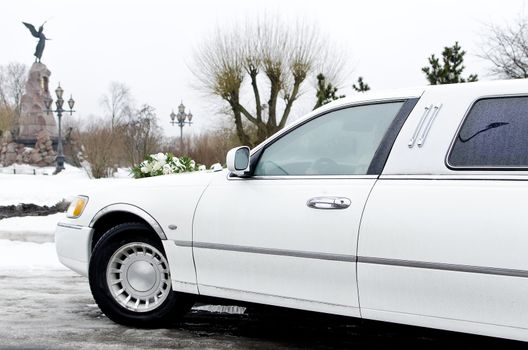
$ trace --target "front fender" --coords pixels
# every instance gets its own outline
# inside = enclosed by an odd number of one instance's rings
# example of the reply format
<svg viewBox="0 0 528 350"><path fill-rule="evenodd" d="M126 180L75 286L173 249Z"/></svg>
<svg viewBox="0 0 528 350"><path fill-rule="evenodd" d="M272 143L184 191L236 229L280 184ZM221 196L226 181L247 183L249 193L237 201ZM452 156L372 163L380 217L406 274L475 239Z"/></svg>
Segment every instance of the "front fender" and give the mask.
<svg viewBox="0 0 528 350"><path fill-rule="evenodd" d="M114 203L116 204L111 204L99 210L93 217L90 222L88 226L93 228L95 224L98 220L104 216L113 212L125 212L133 214L139 217L149 224L156 233L162 240L166 240L167 237L163 229L156 219L146 211L135 205L127 203Z"/></svg>

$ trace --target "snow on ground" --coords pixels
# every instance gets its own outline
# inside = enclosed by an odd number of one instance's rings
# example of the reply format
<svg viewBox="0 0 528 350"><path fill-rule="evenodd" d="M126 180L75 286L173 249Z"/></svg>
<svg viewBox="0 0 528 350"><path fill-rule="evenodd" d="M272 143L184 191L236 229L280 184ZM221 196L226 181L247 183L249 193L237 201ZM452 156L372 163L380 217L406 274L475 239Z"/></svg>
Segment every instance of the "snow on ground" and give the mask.
<svg viewBox="0 0 528 350"><path fill-rule="evenodd" d="M14 217L0 220L0 239L6 239L22 241L28 241L40 243L54 241L54 233L57 223L65 216L64 212L46 216L36 216Z"/></svg>
<svg viewBox="0 0 528 350"><path fill-rule="evenodd" d="M119 181L118 178L127 178L129 173L128 169L120 169L114 178L96 180L90 179L83 169L66 165L66 169L57 175L52 175L54 167L39 168L26 165L14 165L9 167L0 167L0 206L23 203L52 206L64 199L68 199L77 194L85 188L111 181ZM0 269L6 268L34 269L63 268L57 259L53 241L56 224L65 216L64 212L46 216L36 216L14 217L0 220Z"/></svg>
<svg viewBox="0 0 528 350"><path fill-rule="evenodd" d="M68 199L77 194L84 188L93 186L95 184L111 181L118 181L119 178L129 178L129 173L127 169L119 169L115 178L93 180L89 178L84 170L67 165L65 170L56 175L52 175L54 168L50 167L46 168L38 168L27 166L18 165L16 166L0 168L0 206L7 205L15 205L21 203L32 203L38 205L46 205L51 206L59 202L64 199ZM36 175L33 175L33 170L35 170Z"/></svg>
<svg viewBox="0 0 528 350"><path fill-rule="evenodd" d="M6 240L1 239L0 242L0 270L33 270L66 269L58 260L54 243L41 243L25 242Z"/></svg>

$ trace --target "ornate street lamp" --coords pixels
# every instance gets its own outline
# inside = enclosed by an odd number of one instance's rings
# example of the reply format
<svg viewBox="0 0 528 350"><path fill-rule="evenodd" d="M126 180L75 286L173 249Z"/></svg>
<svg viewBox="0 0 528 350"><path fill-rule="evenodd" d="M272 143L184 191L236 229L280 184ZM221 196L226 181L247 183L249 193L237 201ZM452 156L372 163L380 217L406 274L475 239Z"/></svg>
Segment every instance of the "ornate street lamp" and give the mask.
<svg viewBox="0 0 528 350"><path fill-rule="evenodd" d="M185 107L181 101L181 103L178 107L178 112L179 113L175 114L173 109L170 115L171 122L170 123L174 126L175 124L179 126L180 128L180 133L181 151L183 151L183 128L187 123L190 127L192 123L192 120L193 116L190 110L188 114L185 113Z"/></svg>
<svg viewBox="0 0 528 350"><path fill-rule="evenodd" d="M72 97L67 101L69 110L63 110L64 101L63 96L64 90L60 87L60 82L58 87L55 91L57 98L55 102L56 109L54 111L52 108L53 100L50 98L46 98L44 102L46 107L45 111L47 114L52 113L57 113L58 121L58 140L56 162L56 167L55 174L59 173L60 171L64 170L64 159L62 139L61 122L62 115L64 112L68 112L72 115L75 102Z"/></svg>

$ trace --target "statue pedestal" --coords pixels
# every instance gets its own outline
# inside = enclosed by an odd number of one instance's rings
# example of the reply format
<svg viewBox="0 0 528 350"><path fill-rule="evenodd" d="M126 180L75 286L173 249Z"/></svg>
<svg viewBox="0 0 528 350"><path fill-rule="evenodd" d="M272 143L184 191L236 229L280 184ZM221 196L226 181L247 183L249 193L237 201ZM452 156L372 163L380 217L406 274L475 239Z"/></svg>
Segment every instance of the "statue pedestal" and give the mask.
<svg viewBox="0 0 528 350"><path fill-rule="evenodd" d="M26 145L35 145L37 139L37 135L44 130L52 139L56 139L58 131L54 116L45 112L45 99L51 98L49 90L49 78L51 74L50 70L43 64L39 62L34 62L30 69L25 89L25 93L21 99L21 112L19 120L17 142Z"/></svg>

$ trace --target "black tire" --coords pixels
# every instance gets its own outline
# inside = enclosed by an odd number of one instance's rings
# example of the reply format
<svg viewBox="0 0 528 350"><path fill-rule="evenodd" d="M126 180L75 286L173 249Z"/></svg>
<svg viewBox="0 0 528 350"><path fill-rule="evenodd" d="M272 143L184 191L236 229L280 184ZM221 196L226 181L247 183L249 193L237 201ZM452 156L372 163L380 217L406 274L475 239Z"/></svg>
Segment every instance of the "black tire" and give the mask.
<svg viewBox="0 0 528 350"><path fill-rule="evenodd" d="M123 223L112 228L105 233L97 243L93 251L89 266L89 283L92 294L99 307L108 318L117 323L124 325L143 328L153 328L162 326L183 316L194 305L190 295L174 292L170 286L165 284L163 296L165 300L158 305L153 310L140 312L125 307L116 299L107 279L107 270L109 262L115 254L126 246L135 243L140 243L152 246L162 254L164 259L167 258L160 240L154 236L152 230L142 223Z"/></svg>

